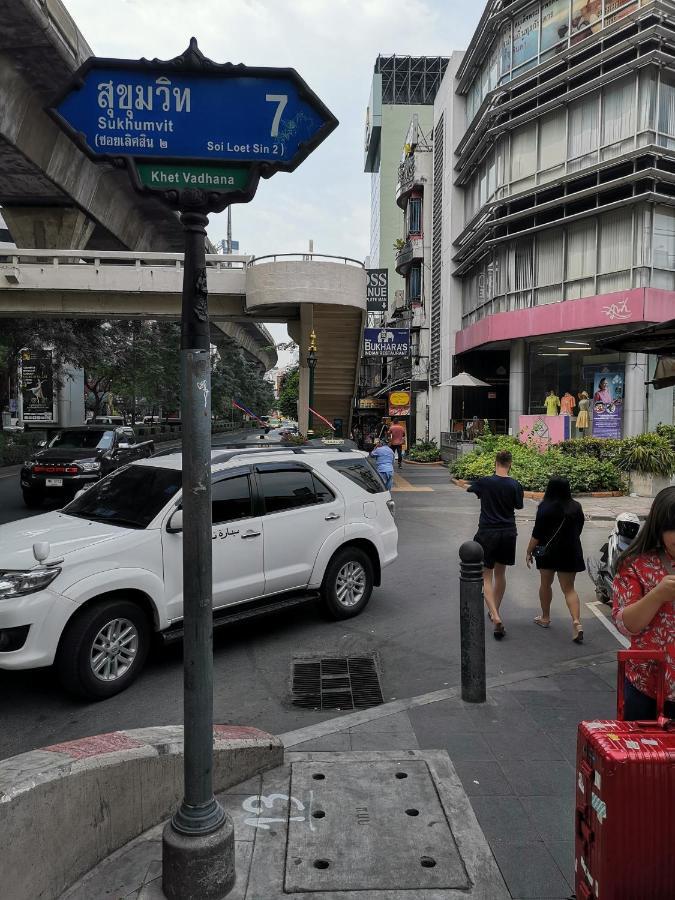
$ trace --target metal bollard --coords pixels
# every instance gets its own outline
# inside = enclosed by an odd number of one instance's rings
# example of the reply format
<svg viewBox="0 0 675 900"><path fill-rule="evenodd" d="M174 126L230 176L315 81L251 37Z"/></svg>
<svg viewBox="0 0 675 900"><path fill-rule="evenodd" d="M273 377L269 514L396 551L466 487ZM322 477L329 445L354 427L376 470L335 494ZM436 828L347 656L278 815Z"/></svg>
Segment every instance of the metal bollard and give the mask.
<svg viewBox="0 0 675 900"><path fill-rule="evenodd" d="M460 619L461 641L461 672L462 698L465 702L482 703L486 702L485 630L483 588L483 548L476 542L471 541L463 543L459 550L460 562Z"/></svg>

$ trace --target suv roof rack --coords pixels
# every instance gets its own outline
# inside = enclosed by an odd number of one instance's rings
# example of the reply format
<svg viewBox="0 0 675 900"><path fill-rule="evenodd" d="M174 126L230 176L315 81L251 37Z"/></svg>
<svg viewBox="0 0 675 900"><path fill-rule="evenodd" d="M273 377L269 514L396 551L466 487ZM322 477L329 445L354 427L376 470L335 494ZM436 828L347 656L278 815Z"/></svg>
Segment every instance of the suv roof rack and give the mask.
<svg viewBox="0 0 675 900"><path fill-rule="evenodd" d="M335 451L342 453L353 453L358 448L339 445L312 446L308 445L282 445L276 444L267 446L247 443L248 444L233 444L223 448L223 452L212 456L212 464L225 462L233 458L250 452L254 453L267 452L282 452L302 455L310 452Z"/></svg>

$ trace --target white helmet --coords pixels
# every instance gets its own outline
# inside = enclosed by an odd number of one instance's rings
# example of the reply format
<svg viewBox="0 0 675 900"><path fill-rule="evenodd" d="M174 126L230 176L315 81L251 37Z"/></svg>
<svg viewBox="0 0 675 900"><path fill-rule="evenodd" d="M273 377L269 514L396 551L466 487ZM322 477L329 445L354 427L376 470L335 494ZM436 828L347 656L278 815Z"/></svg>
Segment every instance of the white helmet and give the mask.
<svg viewBox="0 0 675 900"><path fill-rule="evenodd" d="M626 512L618 515L616 519L616 529L622 537L632 540L636 537L640 529L640 518L634 513L630 512Z"/></svg>

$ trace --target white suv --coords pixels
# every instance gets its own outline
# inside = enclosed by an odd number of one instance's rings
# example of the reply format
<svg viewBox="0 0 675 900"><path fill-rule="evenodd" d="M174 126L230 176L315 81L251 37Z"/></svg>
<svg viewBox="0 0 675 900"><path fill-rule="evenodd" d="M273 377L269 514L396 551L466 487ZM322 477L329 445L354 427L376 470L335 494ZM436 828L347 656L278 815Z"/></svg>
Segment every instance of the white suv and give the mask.
<svg viewBox="0 0 675 900"><path fill-rule="evenodd" d="M91 699L104 699L126 688L143 668L154 630L166 640L182 636L182 527L180 454L173 454L132 463L90 487L62 510L0 526L0 669L23 669L55 665L66 688ZM380 585L381 569L396 559L398 538L391 496L363 453L342 449L257 447L212 452L213 609L215 625L302 602L319 594L333 618L347 618L359 614L369 601L373 585Z"/></svg>

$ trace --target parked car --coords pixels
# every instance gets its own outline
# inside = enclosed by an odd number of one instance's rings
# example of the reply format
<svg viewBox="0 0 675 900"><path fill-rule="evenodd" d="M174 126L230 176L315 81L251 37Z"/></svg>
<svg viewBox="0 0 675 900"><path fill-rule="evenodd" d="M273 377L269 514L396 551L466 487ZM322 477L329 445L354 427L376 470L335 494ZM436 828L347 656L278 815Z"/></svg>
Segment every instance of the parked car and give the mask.
<svg viewBox="0 0 675 900"><path fill-rule="evenodd" d="M107 415L105 416L96 416L91 422L91 424L98 425L105 425L119 427L123 426L126 424L123 416L111 415Z"/></svg>
<svg viewBox="0 0 675 900"><path fill-rule="evenodd" d="M151 456L154 451L153 441L137 442L133 429L129 427L112 428L104 424L61 429L52 437L44 448L36 451L24 464L20 473L20 482L25 504L30 508L39 507L47 496L57 494L70 499L80 489L97 481L114 470L135 460Z"/></svg>
<svg viewBox="0 0 675 900"><path fill-rule="evenodd" d="M65 688L91 699L103 699L124 690L142 670L154 631L167 641L183 636L181 456L174 454L131 463L84 491L62 510L0 526L0 669L30 669L54 664ZM397 532L393 500L364 454L332 448L283 449L248 447L212 452L213 624L217 625L288 607L319 597L332 616L341 620L358 614L367 606L374 585L380 585L382 569L397 557Z"/></svg>

